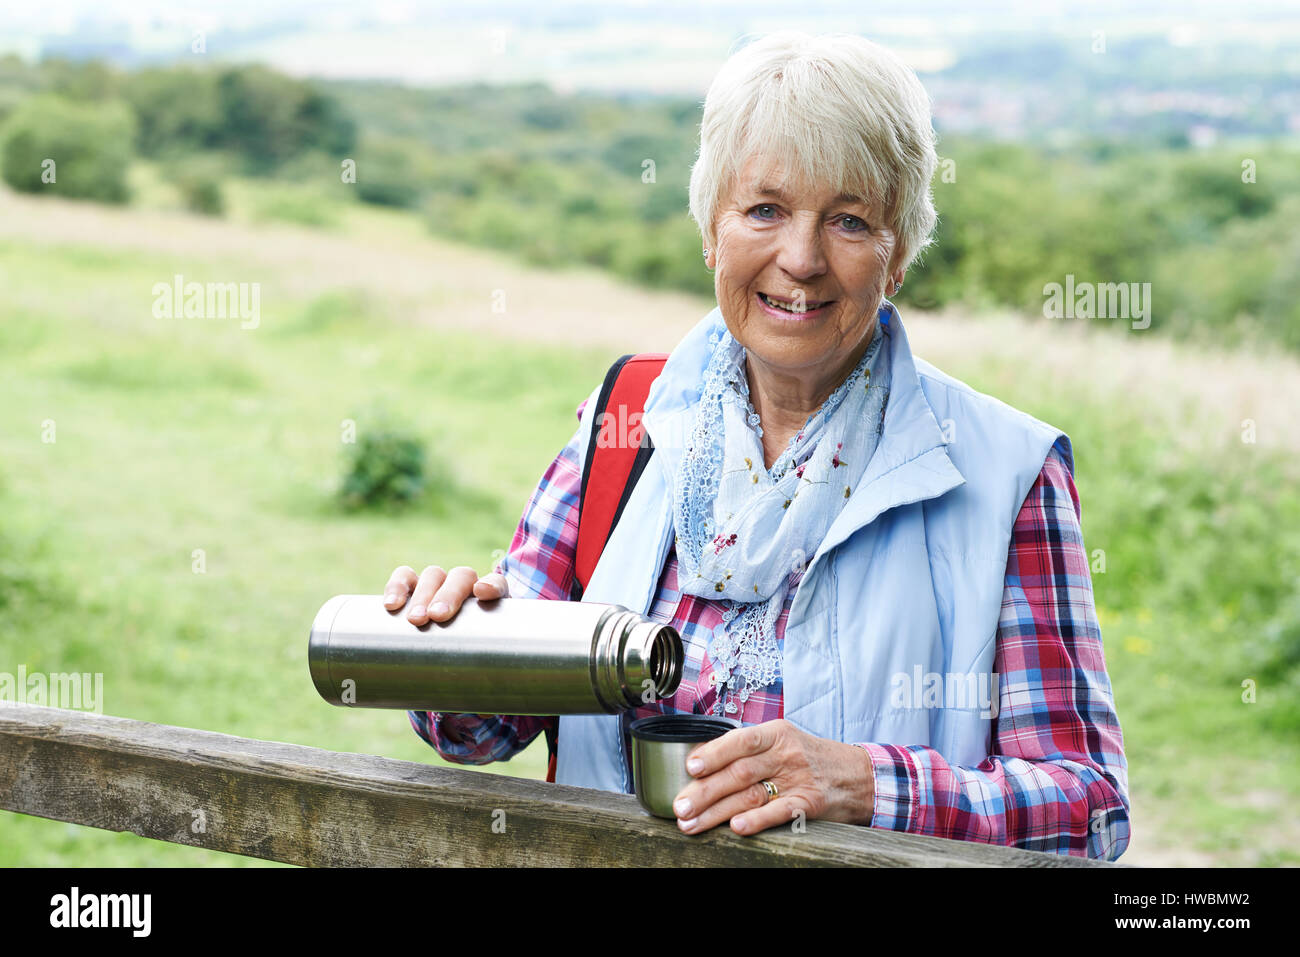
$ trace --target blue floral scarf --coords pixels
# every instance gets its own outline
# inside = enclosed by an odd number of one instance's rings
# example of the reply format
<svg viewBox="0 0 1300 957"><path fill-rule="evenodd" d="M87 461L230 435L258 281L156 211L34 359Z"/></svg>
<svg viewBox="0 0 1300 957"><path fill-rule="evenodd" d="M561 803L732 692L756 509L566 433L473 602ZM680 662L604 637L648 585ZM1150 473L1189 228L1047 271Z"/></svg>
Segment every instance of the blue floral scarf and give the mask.
<svg viewBox="0 0 1300 957"><path fill-rule="evenodd" d="M776 682L782 661L774 630L794 578L804 569L861 478L878 441L888 390L887 350L882 349L883 333L878 322L872 341L855 368L809 419L769 470L765 468L760 419L749 400L744 347L725 329L713 333L711 358L705 371L698 415L674 479L674 516L681 591L724 602L723 625L716 631L709 650L718 684L716 713L736 714L754 691Z"/></svg>

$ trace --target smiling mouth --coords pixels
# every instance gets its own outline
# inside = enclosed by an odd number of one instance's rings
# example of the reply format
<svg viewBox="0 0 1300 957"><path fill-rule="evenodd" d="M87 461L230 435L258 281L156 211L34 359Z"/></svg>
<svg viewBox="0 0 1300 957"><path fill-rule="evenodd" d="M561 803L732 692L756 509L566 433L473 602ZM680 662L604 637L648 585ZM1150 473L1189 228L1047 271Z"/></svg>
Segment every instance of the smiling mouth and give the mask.
<svg viewBox="0 0 1300 957"><path fill-rule="evenodd" d="M756 293L764 304L776 309L796 315L802 314L814 311L835 301L832 300L822 301L807 300L800 306L793 300L783 300L772 297L762 292Z"/></svg>

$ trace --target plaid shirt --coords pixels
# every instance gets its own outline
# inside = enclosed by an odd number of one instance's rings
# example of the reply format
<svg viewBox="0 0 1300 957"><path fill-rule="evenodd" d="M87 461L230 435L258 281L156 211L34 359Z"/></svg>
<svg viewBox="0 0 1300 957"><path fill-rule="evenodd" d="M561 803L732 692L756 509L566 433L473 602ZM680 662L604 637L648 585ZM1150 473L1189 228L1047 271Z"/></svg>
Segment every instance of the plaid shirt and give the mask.
<svg viewBox="0 0 1300 957"><path fill-rule="evenodd" d="M1076 489L1063 459L1053 448L1019 513L1011 536L993 671L1002 677L989 757L977 766L953 766L934 748L897 742L853 742L869 753L876 773L872 827L1112 860L1126 849L1129 838L1127 767L1096 617ZM522 516L508 553L495 569L508 578L510 597L568 600L575 561L581 476L581 428L545 472ZM713 670L705 649L722 619L720 602L679 592L675 549L669 551L649 618L675 626L682 638L686 656L682 682L671 699L635 710L634 717L666 712L710 713L716 697ZM408 712L415 731L449 761L472 765L510 759L544 730L556 728L557 717L467 715ZM783 717L783 688L780 676L774 684L755 692L734 716L747 726ZM794 592L792 586L775 628L781 643Z"/></svg>

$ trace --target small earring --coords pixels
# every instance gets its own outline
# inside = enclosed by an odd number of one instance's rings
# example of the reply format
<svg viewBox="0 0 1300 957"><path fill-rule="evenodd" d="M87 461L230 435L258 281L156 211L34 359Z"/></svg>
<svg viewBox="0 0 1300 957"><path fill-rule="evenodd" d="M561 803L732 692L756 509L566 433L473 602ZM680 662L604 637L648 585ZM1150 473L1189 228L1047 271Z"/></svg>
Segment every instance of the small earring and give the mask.
<svg viewBox="0 0 1300 957"><path fill-rule="evenodd" d="M897 294L902 287L902 282L896 282L892 294Z"/></svg>

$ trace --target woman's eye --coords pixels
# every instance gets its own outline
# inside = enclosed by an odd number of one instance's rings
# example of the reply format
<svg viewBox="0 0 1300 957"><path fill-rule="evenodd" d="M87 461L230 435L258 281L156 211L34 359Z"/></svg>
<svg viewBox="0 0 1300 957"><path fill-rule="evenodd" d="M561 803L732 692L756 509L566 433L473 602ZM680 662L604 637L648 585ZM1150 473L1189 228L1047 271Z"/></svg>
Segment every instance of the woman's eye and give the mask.
<svg viewBox="0 0 1300 957"><path fill-rule="evenodd" d="M750 209L750 214L753 215L758 214L756 218L765 219L769 219L772 217L764 214L763 216L762 211L770 211L774 216L775 212L775 207L770 204L761 204Z"/></svg>
<svg viewBox="0 0 1300 957"><path fill-rule="evenodd" d="M864 231L870 228L865 221L858 217L850 215L846 215L839 221L850 231Z"/></svg>

